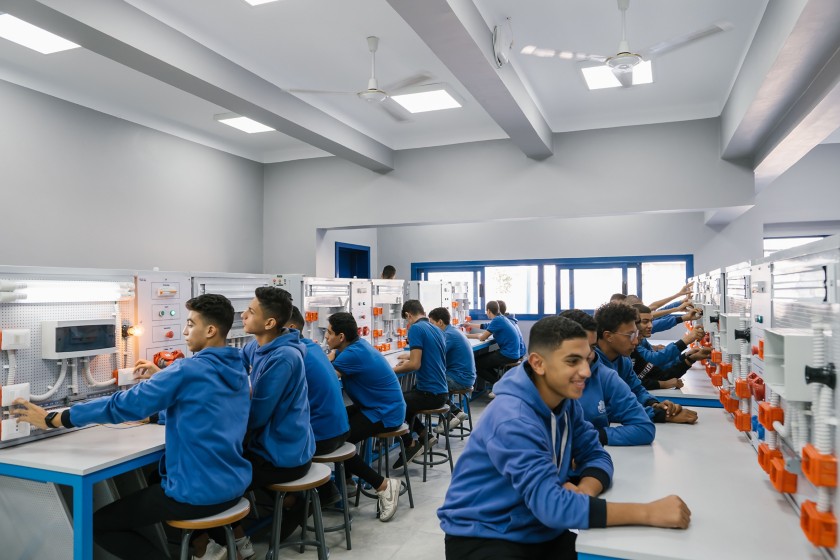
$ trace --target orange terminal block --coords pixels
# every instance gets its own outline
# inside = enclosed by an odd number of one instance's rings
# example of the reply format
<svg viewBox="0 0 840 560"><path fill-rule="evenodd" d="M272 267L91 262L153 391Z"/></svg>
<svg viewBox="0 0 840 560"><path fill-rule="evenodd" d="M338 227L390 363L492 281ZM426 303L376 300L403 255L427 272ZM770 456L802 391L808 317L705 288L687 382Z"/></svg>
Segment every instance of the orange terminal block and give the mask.
<svg viewBox="0 0 840 560"><path fill-rule="evenodd" d="M743 432L749 432L751 429L751 416L749 412L743 412L737 409L734 413L734 423L737 430Z"/></svg>
<svg viewBox="0 0 840 560"><path fill-rule="evenodd" d="M383 308L381 307L374 307L372 310L374 316L379 316L383 314Z"/></svg>
<svg viewBox="0 0 840 560"><path fill-rule="evenodd" d="M764 360L764 340L760 339L758 344L759 350L758 355L761 360Z"/></svg>
<svg viewBox="0 0 840 560"><path fill-rule="evenodd" d="M456 308L458 307L458 303L457 301L453 301L451 302L452 308Z"/></svg>
<svg viewBox="0 0 840 560"><path fill-rule="evenodd" d="M373 337L376 338L383 336L384 333L382 329L373 329L372 334Z"/></svg>
<svg viewBox="0 0 840 560"><path fill-rule="evenodd" d="M451 320L452 325L458 325L459 323L459 322L458 318L452 318L452 322Z"/></svg>
<svg viewBox="0 0 840 560"><path fill-rule="evenodd" d="M722 356L722 352L717 350L713 350L711 354L711 361L718 364L722 363L723 360Z"/></svg>
<svg viewBox="0 0 840 560"><path fill-rule="evenodd" d="M407 332L407 329L403 328L398 328L397 331L398 336L406 336Z"/></svg>
<svg viewBox="0 0 840 560"><path fill-rule="evenodd" d="M816 486L836 488L837 484L837 460L835 456L827 454L822 454L811 444L807 444L802 451L802 470L808 480Z"/></svg>
<svg viewBox="0 0 840 560"><path fill-rule="evenodd" d="M771 482L776 490L781 493L795 493L797 489L797 476L785 469L783 458L773 458L770 463L770 469L769 473Z"/></svg>
<svg viewBox="0 0 840 560"><path fill-rule="evenodd" d="M465 322L469 322L473 319L469 316L467 316L464 318Z"/></svg>
<svg viewBox="0 0 840 560"><path fill-rule="evenodd" d="M815 546L820 547L835 548L837 541L837 523L834 514L830 512L818 512L815 502L809 501L805 501L802 505L800 513L800 525L808 540Z"/></svg>
<svg viewBox="0 0 840 560"><path fill-rule="evenodd" d="M717 366L716 364L712 362L708 362L705 366L705 370L708 376L711 377L715 374L717 370Z"/></svg>
<svg viewBox="0 0 840 560"><path fill-rule="evenodd" d="M780 407L775 407L766 402L759 403L758 412L758 421L767 431L774 431L773 422L777 421L783 424L784 422L784 410Z"/></svg>
<svg viewBox="0 0 840 560"><path fill-rule="evenodd" d="M724 377L719 374L715 374L711 376L711 382L713 386L718 387L722 387L723 382L723 378Z"/></svg>
<svg viewBox="0 0 840 560"><path fill-rule="evenodd" d="M728 390L722 390L721 393L721 401L726 412L733 413L737 411L739 407L739 403L738 400L731 397Z"/></svg>
<svg viewBox="0 0 840 560"><path fill-rule="evenodd" d="M737 379L735 383L735 393L739 398L744 399L750 398L751 394L749 384L746 379Z"/></svg>
<svg viewBox="0 0 840 560"><path fill-rule="evenodd" d="M770 449L767 443L761 443L758 448L758 463L765 472L769 474L771 467L771 463L773 459L782 459L782 452L778 449Z"/></svg>
<svg viewBox="0 0 840 560"><path fill-rule="evenodd" d="M397 342L397 347L400 349L404 348L408 345L407 341L401 340Z"/></svg>

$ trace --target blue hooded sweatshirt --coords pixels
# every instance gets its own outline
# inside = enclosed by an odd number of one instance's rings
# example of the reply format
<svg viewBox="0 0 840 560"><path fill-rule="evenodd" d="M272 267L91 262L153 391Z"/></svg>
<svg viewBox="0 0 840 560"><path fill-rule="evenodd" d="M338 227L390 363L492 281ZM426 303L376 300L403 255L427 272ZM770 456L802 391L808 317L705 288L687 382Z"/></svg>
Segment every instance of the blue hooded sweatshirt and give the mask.
<svg viewBox="0 0 840 560"><path fill-rule="evenodd" d="M648 340L642 338L636 348L640 355L648 362L653 364L662 369L666 369L674 365L679 361L682 351L686 350L687 346L682 339L676 341L668 344L661 350L654 350Z"/></svg>
<svg viewBox="0 0 840 560"><path fill-rule="evenodd" d="M590 367L591 377L587 379L583 395L578 401L582 408L586 419L593 424L599 434L599 440L602 445L626 446L651 444L655 436L655 427L644 408L638 401L627 385L614 370L608 368L597 359ZM618 423L622 426L611 427L609 423Z"/></svg>
<svg viewBox="0 0 840 560"><path fill-rule="evenodd" d="M613 369L618 375L628 386L640 404L644 407L647 414L650 419L657 422L664 422L665 416L664 411L660 411L652 408L652 405L659 403L659 400L652 396L644 387L634 371L632 362L630 358L620 355L613 361L609 360L600 348L595 348L597 358L606 368Z"/></svg>
<svg viewBox="0 0 840 560"><path fill-rule="evenodd" d="M243 442L248 415L249 390L247 377L237 349L226 347L211 347L200 351L190 358L178 360L145 382L110 396L71 406L69 419L73 425L80 426L93 423L116 423L139 420L159 411L166 411L165 441L166 449L159 466L164 493L171 499L193 505L210 505L222 503L243 495L251 480L251 465L243 456Z"/></svg>
<svg viewBox="0 0 840 560"><path fill-rule="evenodd" d="M301 338L301 342L306 346L306 354L304 359L308 396L310 408L310 421L316 442L330 439L349 432L349 423L341 391L341 384L332 364L320 345L309 339Z"/></svg>
<svg viewBox="0 0 840 560"><path fill-rule="evenodd" d="M507 358L514 362L521 358L526 352L525 346L520 333L516 326L506 317L502 315L496 315L486 327L486 330L491 332L495 340L499 345L501 354Z"/></svg>
<svg viewBox="0 0 840 560"><path fill-rule="evenodd" d="M584 476L595 477L608 489L614 469L610 457L599 443L597 431L584 418L579 403L567 398L552 412L541 398L526 369L526 364L520 364L494 385L495 398L486 409L467 442L462 455L456 464L443 506L437 512L443 531L448 535L505 540L522 543L539 543L554 539L567 529L604 527L606 522L606 501L568 490L562 485L569 480L570 463L573 459ZM557 424L552 435L552 415Z"/></svg>
<svg viewBox="0 0 840 560"><path fill-rule="evenodd" d="M313 458L315 447L315 438L310 422L310 411L304 367L305 346L300 340L300 332L289 328L283 335L260 347L254 339L242 349L242 359L250 375L252 391L251 407L247 425L248 431L247 449L278 467L291 468L304 465Z"/></svg>

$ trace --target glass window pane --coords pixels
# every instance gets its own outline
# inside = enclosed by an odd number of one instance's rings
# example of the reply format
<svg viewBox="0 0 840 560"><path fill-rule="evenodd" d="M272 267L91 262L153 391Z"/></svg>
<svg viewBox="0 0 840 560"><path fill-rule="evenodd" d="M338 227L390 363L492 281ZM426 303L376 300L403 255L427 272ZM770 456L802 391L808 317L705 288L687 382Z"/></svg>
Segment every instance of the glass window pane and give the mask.
<svg viewBox="0 0 840 560"><path fill-rule="evenodd" d="M556 265L545 265L543 271L544 269L544 314L555 314L558 312L557 307L557 282L556 273L557 269Z"/></svg>
<svg viewBox="0 0 840 560"><path fill-rule="evenodd" d="M508 313L517 314L538 314L538 266L517 266L485 267L485 301L502 299L507 305Z"/></svg>
<svg viewBox="0 0 840 560"><path fill-rule="evenodd" d="M593 310L608 302L612 293L622 292L622 268L601 268L597 269L574 269L574 302L576 309Z"/></svg>
<svg viewBox="0 0 840 560"><path fill-rule="evenodd" d="M679 291L686 282L686 264L682 261L675 262L660 262L642 263L642 298L644 302L649 303L665 298Z"/></svg>
<svg viewBox="0 0 840 560"><path fill-rule="evenodd" d="M473 301L474 287L473 279L474 277L473 271L447 271L443 272L427 272L427 279L431 281L440 281L456 283L462 283L467 289L467 297L471 303Z"/></svg>
<svg viewBox="0 0 840 560"><path fill-rule="evenodd" d="M799 246L815 241L823 239L823 235L816 237L797 237L775 238L764 238L764 257L768 256L774 252L781 250Z"/></svg>
<svg viewBox="0 0 840 560"><path fill-rule="evenodd" d="M560 274L560 294L561 298L559 311L566 310L571 308L571 299L570 295L571 291L570 273L570 269L561 269Z"/></svg>
<svg viewBox="0 0 840 560"><path fill-rule="evenodd" d="M627 294L631 294L634 295L638 294L637 278L637 274L638 270L637 267L628 267L627 272Z"/></svg>

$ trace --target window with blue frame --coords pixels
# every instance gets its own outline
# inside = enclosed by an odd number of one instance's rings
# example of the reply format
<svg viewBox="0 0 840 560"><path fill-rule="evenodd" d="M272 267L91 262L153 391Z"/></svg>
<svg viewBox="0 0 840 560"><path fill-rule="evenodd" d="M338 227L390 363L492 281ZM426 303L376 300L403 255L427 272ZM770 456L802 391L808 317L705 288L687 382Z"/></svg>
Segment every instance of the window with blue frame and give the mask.
<svg viewBox="0 0 840 560"><path fill-rule="evenodd" d="M688 277L693 276L693 255L667 255L663 256L639 256L572 259L545 259L506 261L468 261L412 263L412 279L467 282L472 303L471 316L483 319L486 301L504 299L510 312L522 319L533 320L572 308L579 308L591 312L604 303L615 293L636 294L644 301L653 301L667 297L679 291Z"/></svg>

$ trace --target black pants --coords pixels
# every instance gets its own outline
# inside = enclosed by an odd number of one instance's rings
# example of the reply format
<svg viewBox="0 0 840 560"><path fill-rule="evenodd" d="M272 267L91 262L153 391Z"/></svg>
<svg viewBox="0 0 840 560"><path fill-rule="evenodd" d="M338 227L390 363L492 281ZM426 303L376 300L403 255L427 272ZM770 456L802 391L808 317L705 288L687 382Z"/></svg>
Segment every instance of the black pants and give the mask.
<svg viewBox="0 0 840 560"><path fill-rule="evenodd" d="M346 442L350 433L349 431L345 433L325 440L316 441L316 446L314 454L317 456L331 453L338 449Z"/></svg>
<svg viewBox="0 0 840 560"><path fill-rule="evenodd" d="M98 510L94 515L94 538L96 543L114 555L124 560L143 560L170 559L169 553L160 549L134 530L167 520L193 519L217 514L235 505L239 498L219 504L199 506L179 502L166 496L160 484L155 484L118 500Z"/></svg>
<svg viewBox="0 0 840 560"><path fill-rule="evenodd" d="M477 376L491 384L495 383L499 380L499 376L497 372L498 368L505 365L518 361L503 355L498 351L494 351L475 357L476 367L476 372Z"/></svg>
<svg viewBox="0 0 840 560"><path fill-rule="evenodd" d="M415 389L402 394L406 404L406 423L413 431L419 435L423 434L425 428L422 421L416 416L416 412L420 410L438 408L442 407L447 403L448 397L448 393L435 394ZM406 446L410 445L412 441L411 432L402 438Z"/></svg>
<svg viewBox="0 0 840 560"><path fill-rule="evenodd" d="M542 543L527 544L495 539L460 537L445 535L445 551L447 560L577 560L577 555L575 547L576 534L565 530L561 535L553 540Z"/></svg>
<svg viewBox="0 0 840 560"><path fill-rule="evenodd" d="M385 427L381 421L371 422L355 404L347 407L347 411L350 428L346 441L355 444L360 442L379 433L395 430L398 427ZM348 474L356 475L376 489L381 486L385 479L368 465L360 455L356 454L344 463Z"/></svg>

